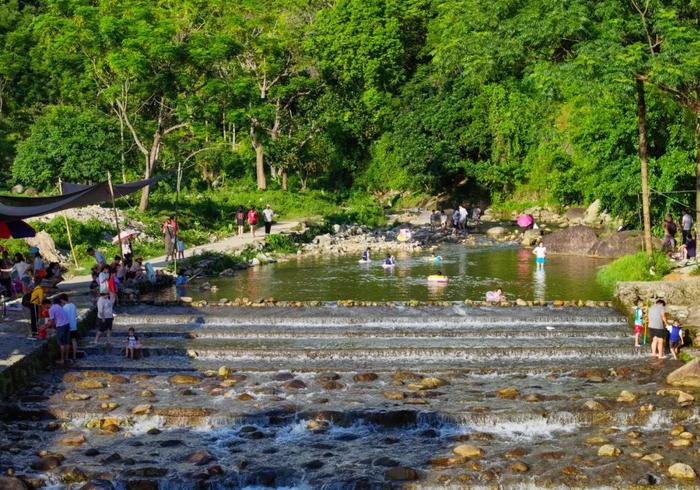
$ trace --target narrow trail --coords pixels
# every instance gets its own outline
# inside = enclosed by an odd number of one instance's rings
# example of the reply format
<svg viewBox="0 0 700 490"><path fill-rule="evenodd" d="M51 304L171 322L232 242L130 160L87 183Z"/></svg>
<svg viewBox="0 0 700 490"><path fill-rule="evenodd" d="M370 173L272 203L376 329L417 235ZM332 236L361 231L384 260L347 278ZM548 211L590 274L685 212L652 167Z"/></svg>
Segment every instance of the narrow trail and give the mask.
<svg viewBox="0 0 700 490"><path fill-rule="evenodd" d="M218 241L188 248L185 253L186 258L208 252L231 252L242 248L248 245L262 242L265 238L264 229L259 228L254 239L248 232L242 237L234 236L230 236ZM92 279L90 274L86 274L73 277L64 281L58 285L59 290L74 290L83 286L88 286ZM298 226L300 222L296 221L286 221L273 224L272 234L286 233ZM167 264L165 255L161 255L147 260L157 269L163 269Z"/></svg>

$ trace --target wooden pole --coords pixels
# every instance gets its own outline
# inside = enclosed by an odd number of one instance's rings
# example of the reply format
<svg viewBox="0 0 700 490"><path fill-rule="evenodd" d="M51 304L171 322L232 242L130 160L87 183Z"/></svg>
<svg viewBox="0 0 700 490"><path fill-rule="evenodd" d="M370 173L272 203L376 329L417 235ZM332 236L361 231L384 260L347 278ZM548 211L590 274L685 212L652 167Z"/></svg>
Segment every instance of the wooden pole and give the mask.
<svg viewBox="0 0 700 490"><path fill-rule="evenodd" d="M639 154L641 168L642 209L643 211L643 226L644 246L647 256L651 257L653 253L653 247L651 230L650 201L648 178L647 134L647 124L644 81L638 77L636 80L638 112Z"/></svg>
<svg viewBox="0 0 700 490"><path fill-rule="evenodd" d="M66 216L64 211L62 214L63 217L69 243L69 244L76 269L80 269L79 265L72 240L72 237L69 224ZM59 193L63 195L62 188L62 182L59 177Z"/></svg>
<svg viewBox="0 0 700 490"><path fill-rule="evenodd" d="M123 259L124 256L123 249L123 244L121 238L121 234L117 210L115 200L112 182L111 174L108 170L108 183L112 205L114 213L115 222L118 241L120 249L120 255Z"/></svg>

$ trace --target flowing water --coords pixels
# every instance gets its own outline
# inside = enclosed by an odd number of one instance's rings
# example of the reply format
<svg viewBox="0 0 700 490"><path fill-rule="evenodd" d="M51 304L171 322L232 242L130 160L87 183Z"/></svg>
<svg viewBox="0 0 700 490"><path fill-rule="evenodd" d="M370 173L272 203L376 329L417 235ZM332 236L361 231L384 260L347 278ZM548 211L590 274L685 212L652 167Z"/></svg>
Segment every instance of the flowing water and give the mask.
<svg viewBox="0 0 700 490"><path fill-rule="evenodd" d="M679 364L668 360L652 365L645 350L633 348L626 320L612 308L469 307L457 302L447 307L322 307L207 308L134 306L121 311L115 323L114 349L85 343L86 356L74 370L49 372L4 405L0 415L0 470L12 469L35 483L40 480L57 488L79 488L83 481L109 480L118 489L322 488L326 489L472 487L626 487L653 482L669 488L678 484L665 473L669 464L678 460L698 468L700 457L693 447L699 414L694 405L680 407L673 396L658 396L664 375ZM135 327L145 346L143 359L125 360L120 351L127 327ZM460 443L476 446L483 454L462 458L452 452ZM623 451L618 457L598 456L599 445L609 443ZM670 429L680 423L689 435L669 437ZM631 391L637 399L618 402L621 390ZM651 452L664 457L656 463L640 459ZM673 441L684 438L688 446L675 446Z"/></svg>
<svg viewBox="0 0 700 490"><path fill-rule="evenodd" d="M219 278L208 281L218 288L214 291L201 291L194 285L187 294L198 299L217 300L223 298L247 297L252 299L272 297L276 299L297 301L314 300L330 301L340 299L379 301L398 300L483 300L486 292L501 287L510 299L521 298L527 300L606 300L612 293L596 283L595 276L599 268L606 264L606 260L575 256L549 256L544 271L536 271L533 256L530 249L508 246L476 248L459 245L444 245L436 252L444 258L440 264L436 264L429 255L397 255L398 265L389 269L383 268L380 255L371 264L359 264L356 256L304 256L280 263L238 271L232 278ZM429 283L426 278L440 269L449 279L449 284Z"/></svg>

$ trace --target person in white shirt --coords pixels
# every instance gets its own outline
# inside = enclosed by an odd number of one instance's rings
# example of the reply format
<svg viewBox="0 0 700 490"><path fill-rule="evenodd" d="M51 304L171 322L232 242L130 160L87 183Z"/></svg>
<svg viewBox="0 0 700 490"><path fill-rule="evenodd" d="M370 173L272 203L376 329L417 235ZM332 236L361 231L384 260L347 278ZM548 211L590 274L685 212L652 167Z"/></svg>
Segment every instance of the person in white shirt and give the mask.
<svg viewBox="0 0 700 490"><path fill-rule="evenodd" d="M546 247L540 241L537 245L533 250L533 254L536 256L536 260L537 270L543 270L545 262L546 254Z"/></svg>
<svg viewBox="0 0 700 490"><path fill-rule="evenodd" d="M459 218L459 229L462 230L466 229L466 225L468 214L468 212L466 208L462 205L460 205L459 208L460 217Z"/></svg>
<svg viewBox="0 0 700 490"><path fill-rule="evenodd" d="M689 210L686 209L683 214L681 221L682 229L682 243L686 243L690 237L692 226L692 217Z"/></svg>
<svg viewBox="0 0 700 490"><path fill-rule="evenodd" d="M272 221L274 214L273 210L272 210L270 205L268 204L263 211L263 215L265 230L265 235L269 235L271 231Z"/></svg>
<svg viewBox="0 0 700 490"><path fill-rule="evenodd" d="M75 363L77 359L77 342L78 338L77 317L77 309L75 305L69 301L69 298L67 294L63 293L58 297L61 301L62 307L68 318L69 322L69 332L72 350L72 359Z"/></svg>
<svg viewBox="0 0 700 490"><path fill-rule="evenodd" d="M109 294L109 277L110 275L109 266L105 264L101 268L100 272L97 278L99 289L99 294Z"/></svg>
<svg viewBox="0 0 700 490"><path fill-rule="evenodd" d="M97 302L97 315L98 327L95 339L95 344L97 344L101 335L105 332L108 346L111 342L111 335L113 323L113 305L108 293L105 294L101 294Z"/></svg>

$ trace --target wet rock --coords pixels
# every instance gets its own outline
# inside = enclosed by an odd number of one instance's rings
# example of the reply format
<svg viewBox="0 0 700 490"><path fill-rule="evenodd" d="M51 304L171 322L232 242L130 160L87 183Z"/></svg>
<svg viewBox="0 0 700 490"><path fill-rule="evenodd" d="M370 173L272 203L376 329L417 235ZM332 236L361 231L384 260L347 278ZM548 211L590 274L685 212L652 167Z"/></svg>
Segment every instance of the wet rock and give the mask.
<svg viewBox="0 0 700 490"><path fill-rule="evenodd" d="M144 398L150 398L155 397L155 393L152 391L147 389L140 392L140 396Z"/></svg>
<svg viewBox="0 0 700 490"><path fill-rule="evenodd" d="M60 466L63 460L63 456L52 455L48 455L40 458L31 463L30 467L37 471L43 472L47 472L52 470Z"/></svg>
<svg viewBox="0 0 700 490"><path fill-rule="evenodd" d="M191 385L199 383L202 380L198 376L186 374L177 374L169 377L169 383L177 385Z"/></svg>
<svg viewBox="0 0 700 490"><path fill-rule="evenodd" d="M152 405L150 404L142 404L138 405L132 409L132 414L137 415L145 415L150 413L152 409Z"/></svg>
<svg viewBox="0 0 700 490"><path fill-rule="evenodd" d="M527 450L523 448L515 448L510 450L509 450L504 453L504 458L509 459L515 459L520 458L528 454L528 450Z"/></svg>
<svg viewBox="0 0 700 490"><path fill-rule="evenodd" d="M691 433L686 431L679 434L679 438L691 440L694 439L694 435Z"/></svg>
<svg viewBox="0 0 700 490"><path fill-rule="evenodd" d="M389 400L403 400L405 397L404 393L399 391L386 391L382 393L384 397Z"/></svg>
<svg viewBox="0 0 700 490"><path fill-rule="evenodd" d="M7 490L29 490L29 486L22 480L16 477L10 476L0 476L0 489Z"/></svg>
<svg viewBox="0 0 700 490"><path fill-rule="evenodd" d="M378 375L375 373L370 372L366 373L358 373L353 376L353 380L356 382L369 382L374 381L378 379Z"/></svg>
<svg viewBox="0 0 700 490"><path fill-rule="evenodd" d="M252 395L248 393L241 393L237 398L238 400L243 401L250 401L255 399L256 398Z"/></svg>
<svg viewBox="0 0 700 490"><path fill-rule="evenodd" d="M100 454L100 452L98 449L94 448L90 448L85 451L85 456L92 457L96 456Z"/></svg>
<svg viewBox="0 0 700 490"><path fill-rule="evenodd" d="M633 393L629 391L625 390L623 390L620 394L617 399L618 402L625 403L629 403L633 402L637 400L637 396Z"/></svg>
<svg viewBox="0 0 700 490"><path fill-rule="evenodd" d="M321 468L324 466L324 462L320 460L312 460L302 464L302 467L308 470L316 470Z"/></svg>
<svg viewBox="0 0 700 490"><path fill-rule="evenodd" d="M159 490L159 485L157 481L153 480L130 480L126 482L126 490Z"/></svg>
<svg viewBox="0 0 700 490"><path fill-rule="evenodd" d="M330 427L329 421L325 420L320 420L314 419L316 420L310 420L307 424L307 429L314 432L320 432L328 430Z"/></svg>
<svg viewBox="0 0 700 490"><path fill-rule="evenodd" d="M666 379L667 383L673 386L680 386L700 388L700 359L694 359L694 360L682 366L669 374Z"/></svg>
<svg viewBox="0 0 700 490"><path fill-rule="evenodd" d="M146 434L151 435L157 435L161 434L162 431L160 429L156 428L150 428L146 433Z"/></svg>
<svg viewBox="0 0 700 490"><path fill-rule="evenodd" d="M112 411L119 407L119 404L115 402L102 402L100 406L101 410L108 412Z"/></svg>
<svg viewBox="0 0 700 490"><path fill-rule="evenodd" d="M453 451L456 455L467 458L478 458L484 455L484 451L480 448L469 444L463 444L454 448Z"/></svg>
<svg viewBox="0 0 700 490"><path fill-rule="evenodd" d="M88 480L86 473L78 467L69 467L71 468L66 468L61 471L60 476L62 482L69 484L85 482Z"/></svg>
<svg viewBox="0 0 700 490"><path fill-rule="evenodd" d="M58 444L66 446L75 446L83 444L86 440L84 434L72 434L58 440Z"/></svg>
<svg viewBox="0 0 700 490"><path fill-rule="evenodd" d="M117 463L122 461L122 456L118 453L113 453L102 460L103 464L108 464Z"/></svg>
<svg viewBox="0 0 700 490"><path fill-rule="evenodd" d="M306 384L301 380L297 379L293 379L293 380L287 382L282 385L286 389L293 389L295 390L300 389L304 389L306 388Z"/></svg>
<svg viewBox="0 0 700 490"><path fill-rule="evenodd" d="M561 460L566 454L562 451L548 451L540 454L540 458L541 458L548 461L557 460Z"/></svg>
<svg viewBox="0 0 700 490"><path fill-rule="evenodd" d="M689 447L692 445L692 441L691 441L687 439L675 439L670 442L671 446L675 447L676 448L685 447Z"/></svg>
<svg viewBox="0 0 700 490"><path fill-rule="evenodd" d="M130 477L158 478L166 476L168 472L167 468L149 467L142 467L128 470L124 472L125 476Z"/></svg>
<svg viewBox="0 0 700 490"><path fill-rule="evenodd" d="M167 447L177 447L183 445L182 441L174 439L172 440L166 440L162 441L159 443L160 447L166 448Z"/></svg>
<svg viewBox="0 0 700 490"><path fill-rule="evenodd" d="M660 461L664 459L665 458L661 455L657 453L653 453L645 455L641 459L641 460L650 462L655 463Z"/></svg>
<svg viewBox="0 0 700 490"><path fill-rule="evenodd" d="M668 473L672 478L686 480L694 480L697 476L693 468L686 464L682 463L673 463L668 469Z"/></svg>
<svg viewBox="0 0 700 490"><path fill-rule="evenodd" d="M622 452L620 449L610 444L605 444L599 448L598 452L598 456L611 457L615 457L619 456Z"/></svg>
<svg viewBox="0 0 700 490"><path fill-rule="evenodd" d="M530 402L540 402L544 400L544 398L542 395L536 394L529 394L525 399L525 401Z"/></svg>
<svg viewBox="0 0 700 490"><path fill-rule="evenodd" d="M517 398L520 394L518 390L516 388L512 387L509 387L498 390L497 395L499 398L508 399L512 399L510 400Z"/></svg>
<svg viewBox="0 0 700 490"><path fill-rule="evenodd" d="M83 378L80 374L72 372L71 372L64 374L63 378L62 378L64 383L75 383L81 381Z"/></svg>
<svg viewBox="0 0 700 490"><path fill-rule="evenodd" d="M384 476L385 480L396 481L413 481L418 480L419 476L417 471L414 469L406 467L395 467L389 469L385 471Z"/></svg>
<svg viewBox="0 0 700 490"><path fill-rule="evenodd" d="M526 464L522 462L518 461L510 465L509 468L512 471L520 473L524 473L529 471L529 466Z"/></svg>
<svg viewBox="0 0 700 490"><path fill-rule="evenodd" d="M695 398L691 394L680 391L679 390L677 402L682 406L688 406L692 404L694 402Z"/></svg>
<svg viewBox="0 0 700 490"><path fill-rule="evenodd" d="M671 429L670 434L672 436L679 436L681 433L686 432L686 428L682 425L676 425Z"/></svg>
<svg viewBox="0 0 700 490"><path fill-rule="evenodd" d="M587 445L593 445L600 446L608 444L610 442L609 439L601 437L590 437L585 440L585 441Z"/></svg>
<svg viewBox="0 0 700 490"><path fill-rule="evenodd" d="M221 379L227 379L231 373L231 371L229 367L225 366L220 366L217 373Z"/></svg>
<svg viewBox="0 0 700 490"><path fill-rule="evenodd" d="M430 377L422 379L419 383L424 390L429 390L438 388L444 386L448 385L449 383L448 381L440 378Z"/></svg>
<svg viewBox="0 0 700 490"><path fill-rule="evenodd" d="M375 466L393 467L397 467L400 463L397 461L391 458L385 456L375 459L372 464Z"/></svg>
<svg viewBox="0 0 700 490"><path fill-rule="evenodd" d="M187 462L194 465L198 466L202 466L207 464L215 460L214 456L211 455L208 451L204 450L200 450L193 453L187 457Z"/></svg>
<svg viewBox="0 0 700 490"><path fill-rule="evenodd" d="M129 379L127 377L120 375L112 375L109 379L109 383L112 384L125 384L129 383Z"/></svg>
<svg viewBox="0 0 700 490"><path fill-rule="evenodd" d="M392 374L391 379L395 382L399 384L403 384L407 381L413 382L417 382L421 380L423 376L412 372L399 370Z"/></svg>
<svg viewBox="0 0 700 490"><path fill-rule="evenodd" d="M281 372L274 375L273 375L272 379L276 381L288 381L294 379L295 377L292 373L286 372Z"/></svg>
<svg viewBox="0 0 700 490"><path fill-rule="evenodd" d="M106 387L105 383L97 379L86 379L75 384L77 389L101 389Z"/></svg>
<svg viewBox="0 0 700 490"><path fill-rule="evenodd" d="M64 399L66 400L73 401L85 401L89 399L90 399L90 395L72 392L69 392L64 395Z"/></svg>
<svg viewBox="0 0 700 490"><path fill-rule="evenodd" d="M214 476L223 475L225 472L223 468L219 465L212 465L207 469L207 473L212 476Z"/></svg>
<svg viewBox="0 0 700 490"><path fill-rule="evenodd" d="M337 381L341 377L339 374L335 373L320 373L316 378L318 382L323 383L327 383L333 381Z"/></svg>
<svg viewBox="0 0 700 490"><path fill-rule="evenodd" d="M326 390L335 390L342 389L346 386L345 385L336 381L329 381L324 384L323 387Z"/></svg>
<svg viewBox="0 0 700 490"><path fill-rule="evenodd" d="M98 480L93 480L89 482L82 486L79 490L114 490L114 485L109 480L101 479L96 479Z"/></svg>
<svg viewBox="0 0 700 490"><path fill-rule="evenodd" d="M183 396L196 396L196 392L189 388L185 388L178 393Z"/></svg>

